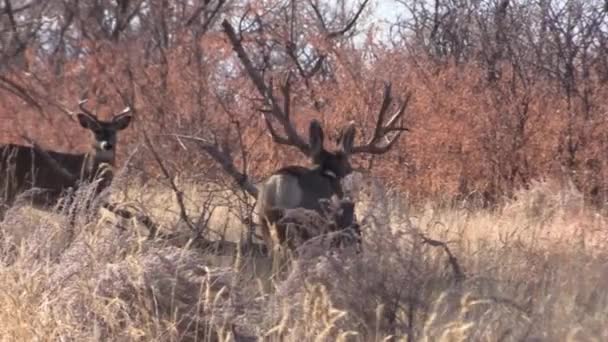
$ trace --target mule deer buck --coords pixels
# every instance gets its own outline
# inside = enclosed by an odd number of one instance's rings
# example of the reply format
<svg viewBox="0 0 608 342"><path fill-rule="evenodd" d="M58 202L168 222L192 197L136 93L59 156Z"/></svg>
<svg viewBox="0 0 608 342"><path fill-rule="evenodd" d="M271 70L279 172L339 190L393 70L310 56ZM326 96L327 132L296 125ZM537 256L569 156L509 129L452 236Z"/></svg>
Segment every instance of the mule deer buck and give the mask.
<svg viewBox="0 0 608 342"><path fill-rule="evenodd" d="M275 88L271 82L267 82L252 61L235 29L228 21L224 20L221 25L236 54L249 77L264 102L263 115L267 130L275 143L294 147L311 159L313 165L309 167L299 166L286 166L274 172L258 186L254 185L244 172L239 171L234 164L230 147L225 144L219 143L219 139L198 139L199 146L212 158L218 162L226 173L236 181L240 188L257 200L255 211L262 237L269 250L273 250L274 244L270 230L274 225L276 216L272 210L301 208L320 212L319 200L327 200L333 197L343 198L341 181L353 171L350 162L350 156L360 153L383 154L392 148L406 129L402 125L404 113L410 98L409 93L398 107L396 112L387 119L387 113L393 102L390 83L385 83L383 98L372 136L363 144L355 147L355 127L353 123L346 125L341 131L337 149L326 150L324 146L324 133L320 123L314 120L310 123L308 139L301 137L292 122L291 98L290 93L292 76L298 73L289 70L285 82L278 87L282 96L282 102L275 95ZM274 125L281 127L282 135Z"/></svg>
<svg viewBox="0 0 608 342"><path fill-rule="evenodd" d="M98 195L103 190L110 185L113 176L110 168L114 166L115 161L117 138L117 132L123 130L129 126L132 118L129 106L117 114L109 121L103 121L84 107L87 100L83 100L79 102L80 111L76 116L81 126L92 133L92 145L87 153L72 154L43 149L36 145L30 146L11 144L0 146L0 199L5 207L11 206L19 195L24 195L36 207L46 209L57 204L58 200L63 197L68 189L76 190L81 184L99 181L94 195ZM0 222L2 219L2 209L0 206Z"/></svg>
<svg viewBox="0 0 608 342"><path fill-rule="evenodd" d="M404 113L409 97L389 119L385 121L386 113L392 101L390 85L386 84L384 91L384 96L373 135L365 145L355 146L355 125L351 122L343 128L337 141L337 149L327 151L324 147L324 132L319 122L315 120L311 121L309 128L309 143L302 145L303 139L298 136L289 120L284 121L288 127L284 127L284 132L293 132L286 137L278 136L271 123L267 120L267 126L274 141L281 144L297 146L309 156L312 162L312 167L295 166L293 165L284 167L274 172L260 185L257 199L256 208L261 234L268 248L272 249L276 244L283 241L271 238L274 234L270 231L271 227L276 227L272 212L276 208L285 209L302 208L321 212L320 200L327 200L333 197L343 198L343 190L340 182L353 171L350 161L350 156L357 153L382 154L390 150L405 129L397 124ZM394 133L392 137L387 137L390 133Z"/></svg>

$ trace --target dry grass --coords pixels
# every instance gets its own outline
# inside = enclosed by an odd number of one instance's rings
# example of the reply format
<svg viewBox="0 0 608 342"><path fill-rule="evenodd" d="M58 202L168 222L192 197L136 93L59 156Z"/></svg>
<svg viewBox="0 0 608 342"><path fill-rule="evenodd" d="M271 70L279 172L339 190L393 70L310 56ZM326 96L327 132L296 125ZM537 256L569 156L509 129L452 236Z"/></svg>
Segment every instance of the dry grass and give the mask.
<svg viewBox="0 0 608 342"><path fill-rule="evenodd" d="M278 273L265 258L236 255L219 257L189 245L179 247L162 240L147 241L144 230L135 221L120 220L105 211L87 222L80 211L75 231L69 232L64 214L41 212L24 206L10 210L1 225L4 234L0 272L0 340L13 341L79 340L148 341L232 341L236 340L341 341L469 341L474 340L503 341L608 340L608 287L607 225L604 217L585 207L580 195L571 187L540 181L494 212L428 204L412 209L402 195L375 185L356 190L358 217L363 220L363 254L348 250L328 253L321 243L308 243L299 259ZM169 223L178 221L176 211L162 211L172 196L160 190L132 191L131 198L149 197L144 209ZM421 236L446 242L467 276L464 280L454 276L443 249L424 243Z"/></svg>

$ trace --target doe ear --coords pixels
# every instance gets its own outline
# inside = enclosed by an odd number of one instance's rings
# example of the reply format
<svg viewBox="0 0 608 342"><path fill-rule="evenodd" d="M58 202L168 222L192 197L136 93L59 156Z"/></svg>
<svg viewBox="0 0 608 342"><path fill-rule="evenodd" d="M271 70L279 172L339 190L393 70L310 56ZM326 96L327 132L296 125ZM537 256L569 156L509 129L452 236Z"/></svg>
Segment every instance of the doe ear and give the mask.
<svg viewBox="0 0 608 342"><path fill-rule="evenodd" d="M312 120L310 124L309 131L309 141L311 157L314 158L320 155L323 150L324 133L320 124L317 120Z"/></svg>
<svg viewBox="0 0 608 342"><path fill-rule="evenodd" d="M97 118L89 114L85 113L77 113L77 117L79 122L82 127L89 129L94 129L99 128L99 124Z"/></svg>
<svg viewBox="0 0 608 342"><path fill-rule="evenodd" d="M347 154L351 153L354 145L354 141L356 132L354 121L350 121L347 125L343 127L338 142L342 151Z"/></svg>
<svg viewBox="0 0 608 342"><path fill-rule="evenodd" d="M128 127L132 119L132 115L129 113L125 113L114 117L112 121L113 125L114 126L116 130L122 130Z"/></svg>

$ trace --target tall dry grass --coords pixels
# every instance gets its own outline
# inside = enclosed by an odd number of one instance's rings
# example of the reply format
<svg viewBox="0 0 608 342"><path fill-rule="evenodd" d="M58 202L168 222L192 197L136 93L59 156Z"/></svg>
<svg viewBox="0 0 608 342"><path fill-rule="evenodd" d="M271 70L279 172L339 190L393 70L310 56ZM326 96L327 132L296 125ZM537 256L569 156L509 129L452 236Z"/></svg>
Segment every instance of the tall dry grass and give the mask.
<svg viewBox="0 0 608 342"><path fill-rule="evenodd" d="M571 186L550 181L534 183L528 190L518 192L515 199L492 211L434 203L412 205L402 193L385 189L373 181L358 179L354 194L357 201L358 218L362 220L363 252L358 254L351 250L329 251L312 240L288 268L273 272L272 263L264 258L237 254L221 258L192 244L146 238L146 231L135 221L120 219L102 209L97 216L79 210L74 230L69 230L65 213L36 211L23 202L9 211L1 225L3 236L0 269L0 341L86 340L139 341L335 341L470 341L474 340L505 341L608 340L608 264L606 219L584 205L582 196ZM145 210L169 222L178 222L177 213L153 207L167 202L171 195L146 191L143 195L165 199L141 204ZM444 249L427 239L444 241L466 277L456 275Z"/></svg>

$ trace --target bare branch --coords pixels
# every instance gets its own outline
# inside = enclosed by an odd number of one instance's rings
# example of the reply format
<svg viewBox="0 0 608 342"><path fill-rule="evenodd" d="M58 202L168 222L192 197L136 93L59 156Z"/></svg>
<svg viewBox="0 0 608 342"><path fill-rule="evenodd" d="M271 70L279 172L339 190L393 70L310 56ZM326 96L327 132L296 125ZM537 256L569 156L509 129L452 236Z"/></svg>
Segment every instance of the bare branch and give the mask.
<svg viewBox="0 0 608 342"><path fill-rule="evenodd" d="M315 63L311 69L304 75L306 79L307 79L315 75L321 68L325 60L325 56L323 55L322 55L318 57Z"/></svg>
<svg viewBox="0 0 608 342"><path fill-rule="evenodd" d="M283 111L288 121L290 120L290 116L291 110L290 112L291 104L291 81L292 75L291 71L290 71L287 76L285 81L281 88L284 100L284 107Z"/></svg>
<svg viewBox="0 0 608 342"><path fill-rule="evenodd" d="M428 238L422 234L420 234L421 239L422 239L424 244L427 244L434 247L442 247L448 257L448 262L451 267L457 282L463 281L466 277L459 264L457 258L453 255L451 251L445 242L440 241Z"/></svg>
<svg viewBox="0 0 608 342"><path fill-rule="evenodd" d="M314 0L309 0L309 3L313 10L324 32L327 32L327 27L325 21L321 12L319 8L313 1Z"/></svg>
<svg viewBox="0 0 608 342"><path fill-rule="evenodd" d="M343 35L354 27L359 18L366 6L369 1L370 0L364 0L362 4L360 6L357 12L350 22L345 25L345 27L339 30L331 32L327 34L327 38L332 39Z"/></svg>
<svg viewBox="0 0 608 342"><path fill-rule="evenodd" d="M126 11L130 1L123 1L119 10L116 14L116 24L110 36L115 40L119 38L120 33L126 29L131 22L140 12L140 10L145 0L139 0L137 4L135 5L133 10L125 16Z"/></svg>
<svg viewBox="0 0 608 342"><path fill-rule="evenodd" d="M224 30L231 44L239 59L245 68L247 73L268 106L270 106L270 111L266 112L264 117L274 140L278 143L295 147L305 154L308 154L310 149L307 143L299 135L290 120L289 116L280 106L278 102L272 93L272 89L266 85L262 76L257 72L244 48L233 27L226 19L222 24ZM271 128L272 124L267 115L272 115L281 125L285 131L286 137L280 137L274 128Z"/></svg>
<svg viewBox="0 0 608 342"><path fill-rule="evenodd" d="M402 123L403 115L411 97L409 93L406 98L399 107L399 109L387 120L385 120L386 114L393 101L391 94L391 83L385 83L384 88L383 100L379 111L376 124L373 135L367 143L363 145L353 147L352 153L360 153L381 154L389 151L397 141L403 131L407 131L409 130L397 122ZM394 133L391 138L387 137L392 133Z"/></svg>
<svg viewBox="0 0 608 342"><path fill-rule="evenodd" d="M16 8L12 8L12 5L10 9L6 5L6 3L4 8L0 8L0 14L4 14L9 12L9 10L11 11L13 15L28 9L32 7L36 4L36 1L32 1L28 3L23 5L20 7ZM10 6L10 1L9 4Z"/></svg>
<svg viewBox="0 0 608 342"><path fill-rule="evenodd" d="M11 30L13 31L14 37L15 40L19 41L19 37L17 28L17 24L14 15L11 2L10 0L4 0L5 8L4 6L4 11L7 15L9 19L9 21L11 25Z"/></svg>
<svg viewBox="0 0 608 342"><path fill-rule="evenodd" d="M139 213L133 213L130 211L120 207L121 205L107 202L103 202L101 205L102 207L118 216L119 216L125 219L135 219L141 223L147 228L149 232L148 239L153 239L157 237L158 231L158 226L149 216Z"/></svg>
<svg viewBox="0 0 608 342"><path fill-rule="evenodd" d="M209 16L208 16L199 31L203 33L208 30L214 18L215 18L226 1L224 0L218 0L216 5L211 12ZM205 3L196 9L194 11L190 17L186 21L185 26L188 27L193 25L200 16L202 12L206 9L210 2L211 1L205 1Z"/></svg>
<svg viewBox="0 0 608 342"><path fill-rule="evenodd" d="M247 175L239 171L234 164L232 156L229 149L225 145L221 146L217 141L211 142L209 140L197 137L191 136L174 134L174 137L184 139L192 140L198 143L199 147L217 162L220 164L224 171L234 179L240 187L244 189L248 194L257 199L258 190L256 186L250 181Z"/></svg>
<svg viewBox="0 0 608 342"><path fill-rule="evenodd" d="M329 32L328 28L322 13L318 6L311 0L309 0L309 3L312 8L323 31L326 32L326 38L330 39L334 39L343 35L352 29L358 20L367 5L370 0L365 0L360 4L358 9L356 13L353 17L343 28Z"/></svg>
<svg viewBox="0 0 608 342"><path fill-rule="evenodd" d="M150 151L165 177L167 178L172 189L176 196L177 201L180 211L180 217L188 226L193 232L198 231L194 225L190 219L185 208L184 199L184 195L182 191L177 187L173 178L162 162L162 160L154 148L146 132L143 132L146 145Z"/></svg>
<svg viewBox="0 0 608 342"><path fill-rule="evenodd" d="M35 107L39 112L43 112L43 107L27 89L23 86L8 78L0 75L0 86L5 89L17 96L29 104Z"/></svg>

